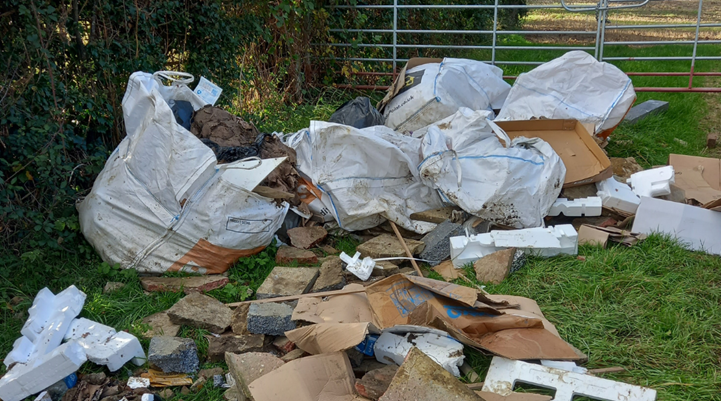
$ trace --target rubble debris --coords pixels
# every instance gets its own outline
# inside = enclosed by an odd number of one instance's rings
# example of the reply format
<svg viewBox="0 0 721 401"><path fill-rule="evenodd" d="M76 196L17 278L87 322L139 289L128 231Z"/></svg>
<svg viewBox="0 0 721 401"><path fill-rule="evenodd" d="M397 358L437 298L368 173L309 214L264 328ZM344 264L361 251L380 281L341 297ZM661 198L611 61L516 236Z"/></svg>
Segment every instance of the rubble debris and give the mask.
<svg viewBox="0 0 721 401"><path fill-rule="evenodd" d="M275 336L284 335L285 332L296 328L296 324L291 318L293 311L293 307L283 303L264 303L262 304L254 303L250 305L247 317L247 327L249 332L256 334L274 335Z"/></svg>
<svg viewBox="0 0 721 401"><path fill-rule="evenodd" d="M297 348L296 348L281 357L281 360L286 363L299 358L303 357L307 353L301 349Z"/></svg>
<svg viewBox="0 0 721 401"><path fill-rule="evenodd" d="M165 389L160 391L158 394L162 399L169 399L173 397L174 396L174 392L169 388L165 388Z"/></svg>
<svg viewBox="0 0 721 401"><path fill-rule="evenodd" d="M716 147L718 139L718 134L714 133L708 133L707 136L707 141L706 145L708 149L713 149Z"/></svg>
<svg viewBox="0 0 721 401"><path fill-rule="evenodd" d="M594 183L582 185L571 187L563 188L561 194L558 196L561 198L565 198L573 200L583 198L591 197L596 196L597 191L596 187Z"/></svg>
<svg viewBox="0 0 721 401"><path fill-rule="evenodd" d="M389 261L375 261L375 265L372 271L371 276L382 277L387 277L399 273L399 267Z"/></svg>
<svg viewBox="0 0 721 401"><path fill-rule="evenodd" d="M370 371L379 369L393 365L390 365L379 362L375 359L364 359L359 366L353 368L354 373L357 377L361 377Z"/></svg>
<svg viewBox="0 0 721 401"><path fill-rule="evenodd" d="M223 287L228 284L229 280L227 277L220 275L207 275L205 276L171 277L142 277L140 280L142 286L145 291L154 292L178 292L182 291L188 294L192 292L206 292Z"/></svg>
<svg viewBox="0 0 721 401"><path fill-rule="evenodd" d="M389 386L399 367L396 365L385 365L381 368L367 372L361 379L356 379L355 384L356 391L362 396L372 400L377 400L385 393Z"/></svg>
<svg viewBox="0 0 721 401"><path fill-rule="evenodd" d="M185 325L205 329L218 334L223 332L230 326L232 315L232 311L225 305L214 298L198 293L194 292L187 295L170 308L167 312L171 320L174 324Z"/></svg>
<svg viewBox="0 0 721 401"><path fill-rule="evenodd" d="M380 397L378 401L401 401L405 400L424 401L452 400L461 401L482 401L483 399L476 394L447 371L414 346L409 352L405 360L398 370L384 394Z"/></svg>
<svg viewBox="0 0 721 401"><path fill-rule="evenodd" d="M336 256L329 256L322 264L319 271L319 275L314 284L311 292L319 292L337 290L343 288L346 284L346 280L343 274L342 260Z"/></svg>
<svg viewBox="0 0 721 401"><path fill-rule="evenodd" d="M226 383L223 375L219 374L217 375L212 376L213 382L213 387L218 388L226 388L227 384Z"/></svg>
<svg viewBox="0 0 721 401"><path fill-rule="evenodd" d="M204 387L208 380L204 377L200 377L191 385L190 390L192 392L197 392L201 390Z"/></svg>
<svg viewBox="0 0 721 401"><path fill-rule="evenodd" d="M131 361L138 366L145 364L145 353L140 343L136 337L126 332L117 332L112 328L84 318L80 318L72 321L64 337L66 341L74 340L84 348L88 360L96 364L107 366L110 372L118 371L126 362Z"/></svg>
<svg viewBox="0 0 721 401"><path fill-rule="evenodd" d="M223 393L224 400L229 401L244 401L247 399L243 393L238 389L236 384L236 386L232 386L227 390Z"/></svg>
<svg viewBox="0 0 721 401"><path fill-rule="evenodd" d="M248 386L257 379L284 365L282 360L269 353L253 352L238 354L226 353L225 358L226 363L235 381L238 388L244 395L252 400L254 399ZM278 387L287 387L289 383L281 381L274 384ZM291 390L294 391L299 391L298 387ZM278 386L279 382L284 385Z"/></svg>
<svg viewBox="0 0 721 401"><path fill-rule="evenodd" d="M504 395L509 395L517 381L555 390L554 400L563 401L571 401L577 396L583 396L596 399L623 399L631 401L654 401L656 397L656 390L573 372L565 371L520 361L515 361L495 356L492 361L484 382L483 390Z"/></svg>
<svg viewBox="0 0 721 401"><path fill-rule="evenodd" d="M283 354L286 354L296 348L295 344L286 337L284 336L277 336L273 341L273 346L279 351Z"/></svg>
<svg viewBox="0 0 721 401"><path fill-rule="evenodd" d="M146 378L136 377L129 377L128 381L127 382L127 386L132 389L145 388L149 387L150 385L150 380Z"/></svg>
<svg viewBox="0 0 721 401"><path fill-rule="evenodd" d="M554 203L548 213L548 216L558 216L561 214L568 217L593 216L600 216L602 212L602 201L600 197L592 196L594 197L580 198L572 200L564 198L558 198Z"/></svg>
<svg viewBox="0 0 721 401"><path fill-rule="evenodd" d="M354 127L359 129L384 124L385 119L371 103L369 98L360 96L344 103L329 117L328 122L337 123Z"/></svg>
<svg viewBox="0 0 721 401"><path fill-rule="evenodd" d="M234 309L231 321L231 327L233 334L240 335L251 334L247 329L247 316L250 304L243 304L238 306Z"/></svg>
<svg viewBox="0 0 721 401"><path fill-rule="evenodd" d="M617 209L627 213L635 214L636 211L640 202L640 199L627 184L619 182L613 177L611 177L603 181L597 182L596 186L598 190L598 196L601 198L603 207L610 209Z"/></svg>
<svg viewBox="0 0 721 401"><path fill-rule="evenodd" d="M619 182L628 183L628 179L634 174L638 172L644 171L644 168L639 165L636 161L634 157L620 158L614 157L610 158L612 165L613 171L613 175L617 178Z"/></svg>
<svg viewBox="0 0 721 401"><path fill-rule="evenodd" d="M313 226L311 227L297 227L287 230L287 234L290 239L292 245L297 248L304 249L309 249L314 247L324 240L327 236L327 232L323 227L317 226Z"/></svg>
<svg viewBox="0 0 721 401"><path fill-rule="evenodd" d="M180 392L182 395L186 395L190 394L190 390L187 386L183 386L180 391Z"/></svg>
<svg viewBox="0 0 721 401"><path fill-rule="evenodd" d="M256 299L264 299L295 295L308 293L313 287L319 275L320 269L316 267L288 267L276 266L268 275L256 292Z"/></svg>
<svg viewBox="0 0 721 401"><path fill-rule="evenodd" d="M510 274L517 250L516 248L507 248L509 249L502 250L486 255L474 262L473 266L475 271L477 280L481 282L489 282L493 284L499 284Z"/></svg>
<svg viewBox="0 0 721 401"><path fill-rule="evenodd" d="M642 171L632 175L627 181L631 186L634 192L640 197L654 197L671 194L670 184L674 184L674 170L673 166L665 166L663 167Z"/></svg>
<svg viewBox="0 0 721 401"><path fill-rule="evenodd" d="M370 257L374 259L394 257L406 257L405 251L399 240L395 237L389 234L383 234L361 244L357 246L356 250L364 257ZM405 239L405 242L413 255L419 254L425 246L424 242L409 239ZM393 263L398 264L398 262Z"/></svg>
<svg viewBox="0 0 721 401"><path fill-rule="evenodd" d="M419 259L429 260L430 266L435 266L450 256L450 237L463 235L464 229L460 224L452 223L449 219L439 224L431 231L424 236L421 240L425 245L423 250L419 255Z"/></svg>
<svg viewBox="0 0 721 401"><path fill-rule="evenodd" d="M277 265L287 265L295 262L302 265L316 264L318 260L317 256L312 251L304 250L289 246L280 246L277 251L275 260Z"/></svg>
<svg viewBox="0 0 721 401"><path fill-rule="evenodd" d="M151 327L143 333L143 337L147 339L157 336L168 336L172 337L176 336L179 331L181 326L173 323L172 322L166 311L153 314L143 319L141 323Z"/></svg>
<svg viewBox="0 0 721 401"><path fill-rule="evenodd" d="M321 245L320 248L321 250L329 255L335 255L340 254L341 251L340 251L329 245Z"/></svg>
<svg viewBox="0 0 721 401"><path fill-rule="evenodd" d="M161 336L151 338L148 353L148 361L150 365L159 369L166 373L193 373L197 371L199 366L196 343L191 339L177 337Z"/></svg>
<svg viewBox="0 0 721 401"><path fill-rule="evenodd" d="M460 278L462 274L462 270L454 268L452 261L446 260L434 267L432 270L439 274L447 281L451 281Z"/></svg>
<svg viewBox="0 0 721 401"><path fill-rule="evenodd" d="M344 350L350 362L351 366L351 367L355 367L360 366L365 357L365 355L355 347L354 347Z"/></svg>
<svg viewBox="0 0 721 401"><path fill-rule="evenodd" d="M248 334L246 335L232 335L209 338L208 357L211 362L220 362L224 360L224 356L226 352L234 353L259 352L263 350L265 339L265 335L261 334Z"/></svg>
<svg viewBox="0 0 721 401"><path fill-rule="evenodd" d="M583 244L600 245L605 247L609 240L615 242L628 246L632 246L646 238L646 234L637 233L612 227L599 227L583 224L579 232L579 245Z"/></svg>
<svg viewBox="0 0 721 401"><path fill-rule="evenodd" d="M103 289L103 294L109 294L118 291L124 287L125 287L125 283L119 282L107 282Z"/></svg>
<svg viewBox="0 0 721 401"><path fill-rule="evenodd" d="M204 377L207 379L209 379L216 375L221 374L223 374L223 369L220 367L214 367L216 368L204 369L200 370L198 373L198 377Z"/></svg>
<svg viewBox="0 0 721 401"><path fill-rule="evenodd" d="M443 221L452 220L453 212L462 211L458 206L448 206L440 208L427 210L426 211L413 213L409 216L412 220L416 220L439 224L445 222ZM458 223L457 220L453 222Z"/></svg>
<svg viewBox="0 0 721 401"><path fill-rule="evenodd" d="M653 100L649 100L634 106L630 109L623 120L623 122L630 124L634 124L652 115L658 114L667 110L669 106L669 103L665 101Z"/></svg>
<svg viewBox="0 0 721 401"><path fill-rule="evenodd" d="M157 388L162 387L170 387L192 385L193 379L185 373L165 373L159 370L150 368L147 372L139 374L141 378L145 378L150 380L150 385Z"/></svg>
<svg viewBox="0 0 721 401"><path fill-rule="evenodd" d="M459 368L463 363L465 357L463 353L463 345L457 341L451 338L444 332L432 329L426 329L430 332L413 332L407 333L403 336L386 331L382 333L375 343L374 348L375 356L377 361L384 363L401 365L411 348L416 348L428 356L437 363L456 377L460 377L460 372Z"/></svg>

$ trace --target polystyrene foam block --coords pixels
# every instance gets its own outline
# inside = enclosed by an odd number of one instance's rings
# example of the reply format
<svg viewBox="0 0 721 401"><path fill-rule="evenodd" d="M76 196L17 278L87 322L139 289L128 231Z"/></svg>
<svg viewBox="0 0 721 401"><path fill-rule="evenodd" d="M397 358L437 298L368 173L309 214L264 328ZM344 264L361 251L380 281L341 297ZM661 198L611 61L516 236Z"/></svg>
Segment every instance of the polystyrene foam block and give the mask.
<svg viewBox="0 0 721 401"><path fill-rule="evenodd" d="M460 268L496 251L514 247L534 255L545 257L549 257L562 254L576 255L578 250L578 234L572 225L559 225L545 228L534 228L504 231L493 231L489 233L467 236L450 237L451 258L455 267Z"/></svg>
<svg viewBox="0 0 721 401"><path fill-rule="evenodd" d="M656 197L671 194L670 184L675 183L675 175L673 166L666 166L662 167L643 171L632 174L628 181L635 194L641 197Z"/></svg>
<svg viewBox="0 0 721 401"><path fill-rule="evenodd" d="M600 197L589 197L570 200L566 198L559 198L554 202L547 216L557 216L561 214L565 216L571 216L575 217L586 216L590 217L595 216L600 216L602 211L602 202Z"/></svg>
<svg viewBox="0 0 721 401"><path fill-rule="evenodd" d="M593 376L519 361L515 361L499 357L494 357L484 382L483 391L488 391L504 396L510 395L517 383L524 383L555 390L554 401L572 401L575 396L586 397L596 400L611 401L656 401L656 390L614 381Z"/></svg>
<svg viewBox="0 0 721 401"><path fill-rule="evenodd" d="M617 209L628 213L635 214L640 202L640 197L634 193L632 189L626 184L618 182L615 178L611 177L607 179L596 183L597 191L597 195L601 198L603 206L610 209Z"/></svg>
<svg viewBox="0 0 721 401"><path fill-rule="evenodd" d="M405 358L410 351L414 346L428 356L445 369L457 377L461 377L459 368L463 363L464 358L463 349L463 345L457 341L447 336L443 336L433 333L408 333L404 336L399 335L384 331L374 344L374 351L376 359L381 363L402 365Z"/></svg>
<svg viewBox="0 0 721 401"><path fill-rule="evenodd" d="M144 363L145 355L141 345L136 337L128 333L124 332L117 333L114 328L83 318L74 320L66 334L66 339L77 341L85 350L88 360L99 365L106 365L111 372L118 370L127 362L132 360L137 365L141 365Z"/></svg>

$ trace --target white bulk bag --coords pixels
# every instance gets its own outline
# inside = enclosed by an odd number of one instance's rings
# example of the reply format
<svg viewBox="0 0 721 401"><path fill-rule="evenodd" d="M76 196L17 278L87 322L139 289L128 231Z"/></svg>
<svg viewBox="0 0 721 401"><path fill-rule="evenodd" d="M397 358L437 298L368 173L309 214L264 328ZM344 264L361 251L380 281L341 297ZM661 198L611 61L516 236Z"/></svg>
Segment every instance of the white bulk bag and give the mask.
<svg viewBox="0 0 721 401"><path fill-rule="evenodd" d="M618 68L610 64L598 61L588 53L581 51L571 51L526 73L520 74L516 80L498 116L494 121L525 120L536 118L561 119L575 119L585 123L594 123L595 133L605 137L620 123L636 99L635 92L630 78Z"/></svg>
<svg viewBox="0 0 721 401"><path fill-rule="evenodd" d="M442 203L436 191L424 185L418 175L417 166L420 162L420 140L400 134L385 126L377 126L360 129L344 125L312 120L310 128L285 137L284 142L297 151L297 171L311 179L313 184L323 192L321 200L331 212L341 228L350 231L362 230L377 226L387 219L406 229L419 233L425 233L433 229L437 224L411 220L410 214L440 207Z"/></svg>
<svg viewBox="0 0 721 401"><path fill-rule="evenodd" d="M456 114L422 130L422 150L423 160L419 166L420 176L424 183L439 190L445 200L454 203L467 212L493 222L519 228L543 226L543 219L560 193L565 177L566 170L560 158L548 143L538 138L517 137L512 142L505 132L490 120L491 112L461 108Z"/></svg>
<svg viewBox="0 0 721 401"><path fill-rule="evenodd" d="M196 109L204 104L182 81L165 88L152 74L137 72L131 75L122 104L127 135L111 155L96 180L90 194L77 205L82 233L107 263L154 273L183 270L204 273L221 273L240 257L258 252L270 243L284 219L289 205L276 206L272 201L251 192L252 188L242 187L237 184L257 172L258 161L240 161L219 166L212 151L192 134L177 123L167 101L172 100L188 100Z"/></svg>
<svg viewBox="0 0 721 401"><path fill-rule="evenodd" d="M502 79L502 69L479 61L465 59L445 58L441 63L427 63L416 66L404 71L405 84L382 109L385 119L385 125L400 132L410 132L436 122L455 113L461 106L476 110L486 110L499 109L503 104L511 86Z"/></svg>

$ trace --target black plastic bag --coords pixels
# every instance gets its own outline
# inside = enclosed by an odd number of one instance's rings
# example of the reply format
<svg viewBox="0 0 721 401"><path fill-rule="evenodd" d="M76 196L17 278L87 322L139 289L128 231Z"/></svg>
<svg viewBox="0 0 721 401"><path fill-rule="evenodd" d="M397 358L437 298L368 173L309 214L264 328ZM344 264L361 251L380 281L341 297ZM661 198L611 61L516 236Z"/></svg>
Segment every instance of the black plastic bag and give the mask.
<svg viewBox="0 0 721 401"><path fill-rule="evenodd" d="M347 102L340 106L332 115L328 121L334 123L338 123L351 126L359 129L379 125L383 125L385 121L383 116L371 103L370 99L366 97L358 97L353 100Z"/></svg>

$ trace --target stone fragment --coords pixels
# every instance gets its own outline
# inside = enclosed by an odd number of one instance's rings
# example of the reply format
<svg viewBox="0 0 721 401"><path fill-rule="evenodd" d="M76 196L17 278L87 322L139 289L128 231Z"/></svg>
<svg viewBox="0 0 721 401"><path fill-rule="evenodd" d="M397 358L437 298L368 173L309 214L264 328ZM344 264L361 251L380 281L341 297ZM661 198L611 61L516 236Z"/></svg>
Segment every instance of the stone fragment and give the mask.
<svg viewBox="0 0 721 401"><path fill-rule="evenodd" d="M362 257L370 257L374 259L392 257L405 257L406 255L405 251L402 245L395 236L388 234L383 234L357 246L357 251L360 252ZM413 255L416 255L422 251L425 245L423 242L409 239L404 239L409 249ZM400 261L394 261L394 265L400 263Z"/></svg>
<svg viewBox="0 0 721 401"><path fill-rule="evenodd" d="M380 369L390 365L379 362L375 359L364 359L358 367L353 368L354 373L357 377L361 377L367 373L373 370Z"/></svg>
<svg viewBox="0 0 721 401"><path fill-rule="evenodd" d="M192 373L198 371L199 363L197 352L197 347L193 339L165 336L159 336L151 338L148 354L148 362L153 366L161 370L166 373Z"/></svg>
<svg viewBox="0 0 721 401"><path fill-rule="evenodd" d="M209 379L216 375L221 374L223 374L223 369L220 367L214 367L216 368L204 369L200 370L198 373L198 377L204 377L207 379Z"/></svg>
<svg viewBox="0 0 721 401"><path fill-rule="evenodd" d="M180 392L182 395L186 395L190 394L190 390L187 386L183 386L180 391Z"/></svg>
<svg viewBox="0 0 721 401"><path fill-rule="evenodd" d="M286 354L296 348L296 345L285 336L277 336L273 342L273 346L277 349L283 354Z"/></svg>
<svg viewBox="0 0 721 401"><path fill-rule="evenodd" d="M461 269L456 269L451 260L446 260L434 267L433 270L434 271L442 276L445 281L451 281L459 278L463 273Z"/></svg>
<svg viewBox="0 0 721 401"><path fill-rule="evenodd" d="M392 275L398 273L399 269L397 265L394 264L389 261L376 261L376 263L371 274L371 276L383 277L387 277Z"/></svg>
<svg viewBox="0 0 721 401"><path fill-rule="evenodd" d="M232 375L236 382L236 385L245 397L252 399L248 385L260 377L278 368L284 364L282 360L269 353L253 352L240 354L226 353L225 358L226 363Z"/></svg>
<svg viewBox="0 0 721 401"><path fill-rule="evenodd" d="M224 392L223 396L226 401L243 401L247 400L243 393L239 390L237 386L231 386L229 389Z"/></svg>
<svg viewBox="0 0 721 401"><path fill-rule="evenodd" d="M290 239L291 244L295 247L305 249L313 248L325 239L327 235L327 231L323 227L317 226L311 227L297 227L287 230L287 234Z"/></svg>
<svg viewBox="0 0 721 401"><path fill-rule="evenodd" d="M248 331L255 334L262 334L278 336L283 335L287 331L292 330L296 328L296 323L291 319L293 310L293 307L283 303L254 303L250 305L247 322Z"/></svg>
<svg viewBox="0 0 721 401"><path fill-rule="evenodd" d="M365 357L365 355L357 349L354 347L349 349L345 350L345 354L346 353L351 364L351 367L357 367L361 364Z"/></svg>
<svg viewBox="0 0 721 401"><path fill-rule="evenodd" d="M327 245L323 245L319 247L322 250L326 253L330 255L335 255L340 254L340 251L331 246Z"/></svg>
<svg viewBox="0 0 721 401"><path fill-rule="evenodd" d="M174 392L169 388L165 388L165 389L160 391L158 394L162 399L170 399L174 396Z"/></svg>
<svg viewBox="0 0 721 401"><path fill-rule="evenodd" d="M718 134L714 133L708 133L707 136L707 145L706 145L709 149L713 149L716 147L718 138Z"/></svg>
<svg viewBox="0 0 721 401"><path fill-rule="evenodd" d="M209 338L208 357L211 362L219 362L223 361L226 352L235 353L240 353L262 351L264 344L265 336L261 334L246 334L248 335L234 336L227 336L213 337Z"/></svg>
<svg viewBox="0 0 721 401"><path fill-rule="evenodd" d="M628 179L632 174L645 170L636 162L635 158L631 157L623 158L611 157L610 160L612 165L613 173L616 177L619 182L626 183Z"/></svg>
<svg viewBox="0 0 721 401"><path fill-rule="evenodd" d="M192 392L197 392L201 390L206 384L208 380L204 377L200 377L191 385L190 390Z"/></svg>
<svg viewBox="0 0 721 401"><path fill-rule="evenodd" d="M276 264L283 265L291 264L295 262L302 265L316 264L318 260L317 256L313 252L288 246L282 246L278 248L276 255Z"/></svg>
<svg viewBox="0 0 721 401"><path fill-rule="evenodd" d="M454 206L450 206L437 209L433 209L421 212L414 213L410 215L410 219L440 224L446 220L450 220L453 212L454 211L460 210L460 208Z"/></svg>
<svg viewBox="0 0 721 401"><path fill-rule="evenodd" d="M125 286L125 284L120 282L109 282L104 286L103 293L104 294L109 294L117 291L121 289Z"/></svg>
<svg viewBox="0 0 721 401"><path fill-rule="evenodd" d="M430 266L436 266L442 261L450 257L450 237L464 235L464 230L462 225L446 220L438 225L431 231L424 236L421 240L425 245L423 251L418 255L422 259L429 260Z"/></svg>
<svg viewBox="0 0 721 401"><path fill-rule="evenodd" d="M653 100L648 100L631 108L631 109L626 115L623 121L629 124L634 124L652 115L668 110L669 103L665 101Z"/></svg>
<svg viewBox="0 0 721 401"><path fill-rule="evenodd" d="M516 252L516 248L508 248L510 249L501 250L485 256L473 263L476 274L477 280L481 282L489 282L495 284L500 284L510 273L512 265Z"/></svg>
<svg viewBox="0 0 721 401"><path fill-rule="evenodd" d="M142 322L151 328L143 333L143 338L150 338L158 336L168 336L175 337L179 331L181 326L173 323L172 322L166 312L159 312L143 319Z"/></svg>
<svg viewBox="0 0 721 401"><path fill-rule="evenodd" d="M176 324L185 325L205 329L218 334L223 332L230 326L232 315L231 309L219 301L211 297L195 292L187 295L170 308L167 312L172 322Z"/></svg>
<svg viewBox="0 0 721 401"><path fill-rule="evenodd" d="M296 348L281 357L281 360L286 363L296 359L298 359L304 356L305 352L302 349Z"/></svg>
<svg viewBox="0 0 721 401"><path fill-rule="evenodd" d="M464 384L422 352L414 347L410 351L402 365L398 370L384 394L380 397L378 401L434 401L443 400L466 401L482 401L483 399L477 395Z"/></svg>
<svg viewBox="0 0 721 401"><path fill-rule="evenodd" d="M399 367L395 365L386 365L381 368L373 370L367 373L360 379L356 379L355 386L357 392L362 396L373 400L377 400L385 393L394 377Z"/></svg>
<svg viewBox="0 0 721 401"><path fill-rule="evenodd" d="M569 188L563 188L559 198L566 198L572 200L597 196L598 191L595 182L590 184L582 185Z"/></svg>
<svg viewBox="0 0 721 401"><path fill-rule="evenodd" d="M231 320L231 327L234 334L239 335L250 334L247 329L247 317L248 311L250 304L242 304L235 308Z"/></svg>
<svg viewBox="0 0 721 401"><path fill-rule="evenodd" d="M332 256L321 265L318 278L316 280L311 292L319 292L337 290L341 289L346 285L346 281L343 272L342 262L338 256Z"/></svg>
<svg viewBox="0 0 721 401"><path fill-rule="evenodd" d="M264 299L294 295L298 295L306 293L312 289L319 274L319 268L315 267L287 267L275 266L256 292L256 299Z"/></svg>
<svg viewBox="0 0 721 401"><path fill-rule="evenodd" d="M145 277L141 278L141 284L144 290L151 292L178 292L182 291L188 294L192 292L206 292L223 287L230 282L228 278L221 275L209 275L205 276L171 277Z"/></svg>

